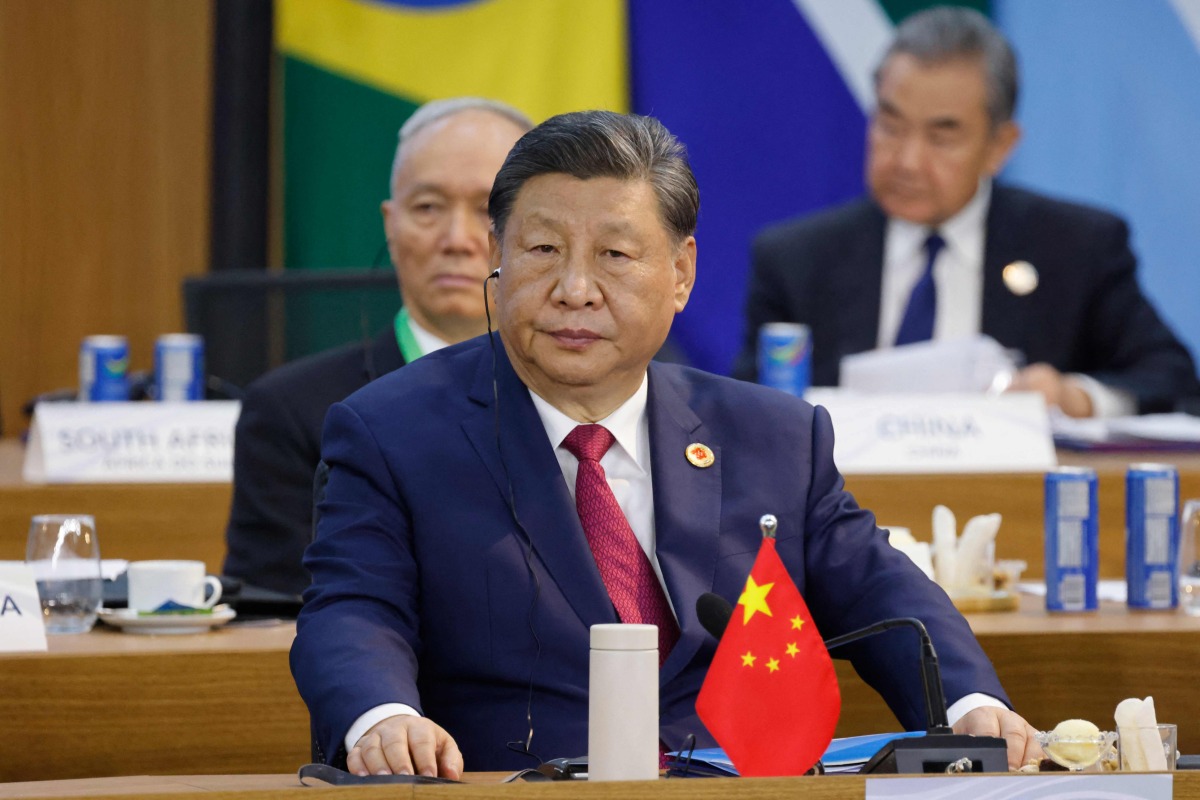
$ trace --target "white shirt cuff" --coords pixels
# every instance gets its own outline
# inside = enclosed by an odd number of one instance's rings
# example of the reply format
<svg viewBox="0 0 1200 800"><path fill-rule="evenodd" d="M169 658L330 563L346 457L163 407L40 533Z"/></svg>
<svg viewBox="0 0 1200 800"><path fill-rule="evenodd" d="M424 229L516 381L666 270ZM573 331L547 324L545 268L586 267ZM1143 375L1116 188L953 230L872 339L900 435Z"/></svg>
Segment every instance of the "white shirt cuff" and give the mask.
<svg viewBox="0 0 1200 800"><path fill-rule="evenodd" d="M374 726L385 719L395 716L421 716L413 707L399 703L389 703L377 706L362 714L351 726L344 739L346 751L349 752L363 735Z"/></svg>
<svg viewBox="0 0 1200 800"><path fill-rule="evenodd" d="M1007 709L1006 705L994 697L981 693L972 693L961 698L948 707L947 712L948 723L952 726L965 715L976 708L990 707Z"/></svg>
<svg viewBox="0 0 1200 800"><path fill-rule="evenodd" d="M1135 415L1137 411L1137 404L1136 399L1131 393L1110 387L1087 375L1072 373L1067 376L1077 382L1080 387L1088 396L1092 402L1093 418L1110 418Z"/></svg>

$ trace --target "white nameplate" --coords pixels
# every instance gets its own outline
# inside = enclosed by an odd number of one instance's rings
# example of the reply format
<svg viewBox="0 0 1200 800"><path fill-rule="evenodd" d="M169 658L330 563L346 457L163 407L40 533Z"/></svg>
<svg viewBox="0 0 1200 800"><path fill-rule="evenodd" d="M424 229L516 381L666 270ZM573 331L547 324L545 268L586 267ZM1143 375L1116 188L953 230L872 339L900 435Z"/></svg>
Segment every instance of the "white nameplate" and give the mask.
<svg viewBox="0 0 1200 800"><path fill-rule="evenodd" d="M26 481L53 483L204 482L231 482L234 430L240 409L238 401L208 401L204 402L42 403L36 407L24 468Z"/></svg>
<svg viewBox="0 0 1200 800"><path fill-rule="evenodd" d="M995 396L972 394L865 394L818 388L805 393L806 400L827 407L835 428L835 462L844 474L914 473L1037 472L1054 468L1057 463L1044 399L1035 393L1011 393Z"/></svg>
<svg viewBox="0 0 1200 800"><path fill-rule="evenodd" d="M978 800L985 797L989 800L1077 800L1081 798L1107 798L1111 800L1171 800L1173 791L1173 776L1166 774L1133 774L1129 773L1089 774L1059 773L885 778L867 778L865 790L865 800L911 800L934 797L944 800Z"/></svg>
<svg viewBox="0 0 1200 800"><path fill-rule="evenodd" d="M43 652L47 650L47 642L41 605L32 568L24 563L0 562L0 652Z"/></svg>

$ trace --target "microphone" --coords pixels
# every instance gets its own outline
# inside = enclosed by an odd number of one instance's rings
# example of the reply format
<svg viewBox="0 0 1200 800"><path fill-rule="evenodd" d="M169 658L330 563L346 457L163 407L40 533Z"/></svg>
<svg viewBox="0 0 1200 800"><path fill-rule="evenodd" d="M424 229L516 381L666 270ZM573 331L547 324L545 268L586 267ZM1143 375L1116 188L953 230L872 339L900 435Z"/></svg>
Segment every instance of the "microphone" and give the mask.
<svg viewBox="0 0 1200 800"><path fill-rule="evenodd" d="M954 734L948 723L945 698L936 651L926 628L920 620L911 617L886 619L824 641L829 650L900 627L908 627L917 630L921 645L920 668L927 719L926 737L893 740L878 751L860 771L867 773L1007 772L1007 744L1003 738ZM701 625L719 641L732 615L734 607L722 596L709 592L697 598L696 611Z"/></svg>

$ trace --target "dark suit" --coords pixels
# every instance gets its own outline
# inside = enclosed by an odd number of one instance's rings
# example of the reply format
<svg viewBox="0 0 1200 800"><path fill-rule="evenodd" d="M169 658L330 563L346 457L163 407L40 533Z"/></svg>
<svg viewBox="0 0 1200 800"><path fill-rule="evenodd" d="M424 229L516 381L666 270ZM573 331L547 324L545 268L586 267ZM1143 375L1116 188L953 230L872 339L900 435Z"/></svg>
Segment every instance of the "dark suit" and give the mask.
<svg viewBox="0 0 1200 800"><path fill-rule="evenodd" d="M1134 394L1141 412L1170 410L1181 397L1199 392L1192 357L1165 325L1139 289L1125 223L1109 213L994 184L985 231L981 331L1007 347L1022 350L1028 363L1046 362L1063 372L1084 373L1107 385ZM791 321L809 324L813 338L813 384L837 385L841 357L877 347L886 218L874 201L862 199L847 205L769 227L753 243L752 270L746 309L747 325L744 348L735 365L734 376L754 380L757 330L766 321ZM1007 290L1001 277L1004 265L1024 259L1036 267L1040 283L1030 295L1018 296Z"/></svg>
<svg viewBox="0 0 1200 800"><path fill-rule="evenodd" d="M248 388L236 427L234 459L234 491L227 531L227 553L223 571L257 586L300 595L311 581L301 564L304 549L311 540L313 474L320 458L320 435L327 409L376 378L405 364L390 326L372 340L339 347L289 363L260 377Z"/></svg>
<svg viewBox="0 0 1200 800"><path fill-rule="evenodd" d="M544 427L526 390L497 343L498 425L491 350L483 336L421 359L333 406L327 419L322 454L331 470L317 538L304 557L313 577L291 655L292 670L325 754L335 754L354 719L385 701L407 703L446 728L457 739L469 770L495 770L529 766L528 760L507 750L505 743L524 739L531 679L534 751L545 758L586 753L589 625L617 621ZM652 461L657 556L682 634L661 670L661 736L669 746L681 746L688 732L711 744L693 705L716 644L698 623L694 603L707 590L737 601L761 541L758 518L766 512L779 516L778 551L805 596L821 633L829 637L889 616L920 616L935 637L951 702L974 690L1005 698L991 665L944 593L889 544L870 513L855 505L832 461L833 432L828 414L783 393L678 366L651 363L647 410ZM925 726L915 636L898 630L850 651L858 670L883 696L908 729ZM717 459L710 469L693 467L684 454L694 442L708 444Z"/></svg>

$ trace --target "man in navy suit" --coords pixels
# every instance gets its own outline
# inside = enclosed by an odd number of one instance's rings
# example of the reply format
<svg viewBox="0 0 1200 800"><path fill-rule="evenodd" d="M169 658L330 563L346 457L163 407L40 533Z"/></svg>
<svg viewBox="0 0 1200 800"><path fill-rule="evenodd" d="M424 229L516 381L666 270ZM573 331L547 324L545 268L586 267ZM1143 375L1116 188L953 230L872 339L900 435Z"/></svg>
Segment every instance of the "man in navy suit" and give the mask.
<svg viewBox="0 0 1200 800"><path fill-rule="evenodd" d="M330 409L321 452L331 471L315 539L304 559L313 576L290 658L297 685L310 710L322 756L334 762L343 748L353 772L460 775L464 761L478 771L532 766L527 755L574 756L586 752L589 626L600 623L653 621L660 629L661 742L675 748L692 732L703 746L713 742L695 712L695 699L716 644L696 619L695 600L709 590L737 600L762 540L757 521L764 512L778 516L778 550L826 638L890 617L919 616L936 641L956 731L1006 736L1012 766L1039 752L1028 723L1010 709L991 665L946 595L897 550L847 492L832 460L833 434L828 413L780 392L652 360L688 299L695 279L698 190L681 145L655 119L583 111L552 118L521 138L497 175L489 202L498 332L450 347L379 380ZM895 632L858 644L848 655L908 729L926 726L915 636Z"/></svg>
<svg viewBox="0 0 1200 800"><path fill-rule="evenodd" d="M869 122L866 171L871 197L769 228L754 240L744 348L734 367L734 376L754 380L758 328L769 321L803 322L812 328L814 384L836 385L842 356L907 342L984 334L1024 354L1027 365L1012 388L1036 390L1071 416L1109 416L1171 409L1183 397L1200 392L1192 359L1140 291L1125 223L1109 213L992 183L1020 137L1013 115L1017 92L1017 68L1010 46L982 15L964 8L937 8L912 16L901 25L875 76L877 107ZM932 304L914 305L923 288L932 291ZM915 329L917 307L924 307L924 330Z"/></svg>

